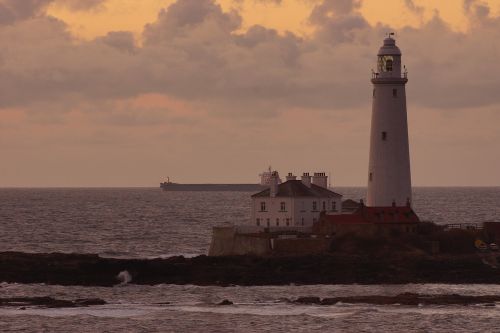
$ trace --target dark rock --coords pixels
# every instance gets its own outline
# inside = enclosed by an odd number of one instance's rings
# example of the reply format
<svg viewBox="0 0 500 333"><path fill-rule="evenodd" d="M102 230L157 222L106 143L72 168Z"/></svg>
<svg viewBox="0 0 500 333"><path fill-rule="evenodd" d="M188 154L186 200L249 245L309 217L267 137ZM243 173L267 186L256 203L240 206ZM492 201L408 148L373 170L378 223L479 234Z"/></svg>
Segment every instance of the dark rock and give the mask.
<svg viewBox="0 0 500 333"><path fill-rule="evenodd" d="M88 306L103 305L107 304L104 300L96 298L91 298L93 299L78 299L74 301L75 305L78 306Z"/></svg>
<svg viewBox="0 0 500 333"><path fill-rule="evenodd" d="M486 306L495 306L495 302L500 302L500 295L476 296L469 296L454 294L449 294L431 295L408 293L404 293L394 296L381 296L377 295L361 296L350 296L329 298L325 298L318 302L319 297L302 297L295 301L295 303L330 305L334 305L340 302L345 303L357 304L361 303L365 304L386 305L391 305L396 304L414 306L421 305L462 305L483 304ZM296 302L302 299L306 300L302 302ZM306 301L311 299L311 303Z"/></svg>
<svg viewBox="0 0 500 333"><path fill-rule="evenodd" d="M321 299L318 297L300 297L294 301L294 303L303 304L319 304L321 303Z"/></svg>
<svg viewBox="0 0 500 333"><path fill-rule="evenodd" d="M74 301L68 300L62 300L53 298L48 296L46 297L22 297L0 298L0 306L9 307L17 307L21 305L20 310L25 310L27 306L35 306L49 308L61 308L84 307L94 305L103 305L107 303L103 300L99 299L78 299Z"/></svg>
<svg viewBox="0 0 500 333"><path fill-rule="evenodd" d="M217 304L217 305L222 306L224 306L233 305L234 303L226 299L224 299L224 300Z"/></svg>
<svg viewBox="0 0 500 333"><path fill-rule="evenodd" d="M12 283L39 283L65 285L104 286L113 286L117 283L116 276L127 269L134 278L130 283L147 285L162 284L185 284L226 286L235 285L288 285L292 283L305 285L318 284L394 284L417 283L485 283L496 284L500 282L500 271L482 263L481 259L477 254L431 255L423 253L396 253L389 254L382 256L368 254L360 255L336 254L296 257L267 257L245 256L212 257L202 256L192 258L174 257L163 259L125 259L103 258L96 255L64 254L34 254L11 252L0 253L0 281Z"/></svg>

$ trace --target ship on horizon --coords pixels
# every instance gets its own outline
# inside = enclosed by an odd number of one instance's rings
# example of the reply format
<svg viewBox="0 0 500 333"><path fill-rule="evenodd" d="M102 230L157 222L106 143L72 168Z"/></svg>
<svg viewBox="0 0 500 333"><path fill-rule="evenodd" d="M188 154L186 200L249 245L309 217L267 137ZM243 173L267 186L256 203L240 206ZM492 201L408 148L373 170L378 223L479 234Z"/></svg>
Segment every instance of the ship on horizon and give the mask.
<svg viewBox="0 0 500 333"><path fill-rule="evenodd" d="M268 170L260 174L260 183L250 184L241 183L239 184L212 184L208 183L192 184L183 184L179 183L171 182L169 177L167 177L167 181L160 183L160 188L165 191L231 191L252 192L256 192L261 191L267 189L270 185L271 177L272 173L278 171L272 171L272 167L269 167ZM281 183L281 179L279 177L279 183Z"/></svg>

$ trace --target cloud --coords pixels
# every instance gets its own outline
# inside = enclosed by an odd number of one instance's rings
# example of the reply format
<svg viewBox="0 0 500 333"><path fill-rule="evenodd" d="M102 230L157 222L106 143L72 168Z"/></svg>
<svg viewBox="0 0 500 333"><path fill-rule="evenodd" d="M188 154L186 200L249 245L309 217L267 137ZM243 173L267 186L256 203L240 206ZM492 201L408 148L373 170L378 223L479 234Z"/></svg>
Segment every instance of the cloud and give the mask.
<svg viewBox="0 0 500 333"><path fill-rule="evenodd" d="M95 8L103 4L107 0L0 0L0 25L7 24L11 24L17 21L32 18L38 15L43 15L44 11L49 4L55 3L60 4L74 10L87 10Z"/></svg>
<svg viewBox="0 0 500 333"><path fill-rule="evenodd" d="M34 16L44 9L52 0L0 0L0 24L11 24L16 21L26 19Z"/></svg>
<svg viewBox="0 0 500 333"><path fill-rule="evenodd" d="M14 25L0 29L0 42L10 47L0 51L0 106L20 106L53 101L63 108L80 100L97 102L131 97L147 93L159 93L196 103L217 114L234 117L260 117L264 114L275 115L292 107L332 111L369 104L369 74L376 62L375 55L385 33L392 29L383 25L370 26L359 12L360 1L323 1L313 8L309 22L316 27L315 35L300 38L292 33L280 34L276 31L262 26L254 26L240 33L241 17L234 11L226 12L212 0L179 0L160 12L156 21L144 27L143 46L136 45L133 34L125 31L111 32L90 42L73 39L63 22L42 15L20 21ZM495 17L477 21L469 34L452 31L437 14L420 28L404 28L398 31L399 40L410 75L412 104L445 109L500 104L499 97L494 91L500 80L500 69L494 66L500 52L489 41L500 38L500 22ZM32 6L18 11L27 13L42 7ZM469 10L478 4L474 2L468 5ZM481 61L472 60L480 54Z"/></svg>
<svg viewBox="0 0 500 333"><path fill-rule="evenodd" d="M282 0L254 0L254 2L259 3L265 4L280 5L282 2Z"/></svg>
<svg viewBox="0 0 500 333"><path fill-rule="evenodd" d="M105 36L97 38L98 41L102 41L105 44L119 50L132 53L136 50L136 46L135 39L133 33L126 31L113 31L115 32L110 32Z"/></svg>
<svg viewBox="0 0 500 333"><path fill-rule="evenodd" d="M415 4L414 0L404 0L405 6L412 12L421 17L424 13L424 9L425 10L423 6L419 6Z"/></svg>
<svg viewBox="0 0 500 333"><path fill-rule="evenodd" d="M98 8L104 4L107 0L51 0L54 2L58 4L66 7L70 9L70 10L79 11L91 10L97 8Z"/></svg>
<svg viewBox="0 0 500 333"><path fill-rule="evenodd" d="M145 40L145 44L156 44L168 41L173 38L183 38L190 35L199 34L198 38L217 38L222 35L226 36L241 26L241 18L237 12L233 11L227 13L223 12L222 8L212 0L182 0L176 2L160 12L156 22L146 25L143 35Z"/></svg>
<svg viewBox="0 0 500 333"><path fill-rule="evenodd" d="M317 36L327 42L331 43L353 41L357 32L370 28L368 23L358 11L361 5L361 1L355 0L324 0L313 8L309 18L310 23L317 27Z"/></svg>

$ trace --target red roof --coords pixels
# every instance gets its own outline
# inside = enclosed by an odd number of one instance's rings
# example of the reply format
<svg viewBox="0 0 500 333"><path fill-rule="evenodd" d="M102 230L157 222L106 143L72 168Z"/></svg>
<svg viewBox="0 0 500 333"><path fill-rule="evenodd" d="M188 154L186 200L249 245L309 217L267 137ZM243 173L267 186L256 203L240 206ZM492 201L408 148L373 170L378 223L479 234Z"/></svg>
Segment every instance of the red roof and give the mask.
<svg viewBox="0 0 500 333"><path fill-rule="evenodd" d="M379 223L418 223L420 220L411 207L406 206L402 207L369 207L362 205L355 212L351 214L329 215L325 215L322 217L326 223L332 223L341 224L346 223L360 224Z"/></svg>

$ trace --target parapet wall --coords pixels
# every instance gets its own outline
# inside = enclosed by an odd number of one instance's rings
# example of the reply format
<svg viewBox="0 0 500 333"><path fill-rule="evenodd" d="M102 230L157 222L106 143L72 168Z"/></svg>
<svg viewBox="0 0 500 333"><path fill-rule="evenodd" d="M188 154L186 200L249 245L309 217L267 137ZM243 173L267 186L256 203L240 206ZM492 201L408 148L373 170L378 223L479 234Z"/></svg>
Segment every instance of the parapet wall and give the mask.
<svg viewBox="0 0 500 333"><path fill-rule="evenodd" d="M318 254L327 252L330 247L331 239L322 237L315 238L311 237L303 238L294 236L282 238L279 235L268 232L246 233L242 233L238 227L213 227L212 239L208 255L211 256L251 255L265 256L268 255L299 255Z"/></svg>
<svg viewBox="0 0 500 333"><path fill-rule="evenodd" d="M237 232L235 227L213 227L212 239L208 255L211 256L240 255L245 255L249 254L258 255L267 255L271 253L270 238L265 236L265 234L245 234L241 234Z"/></svg>

